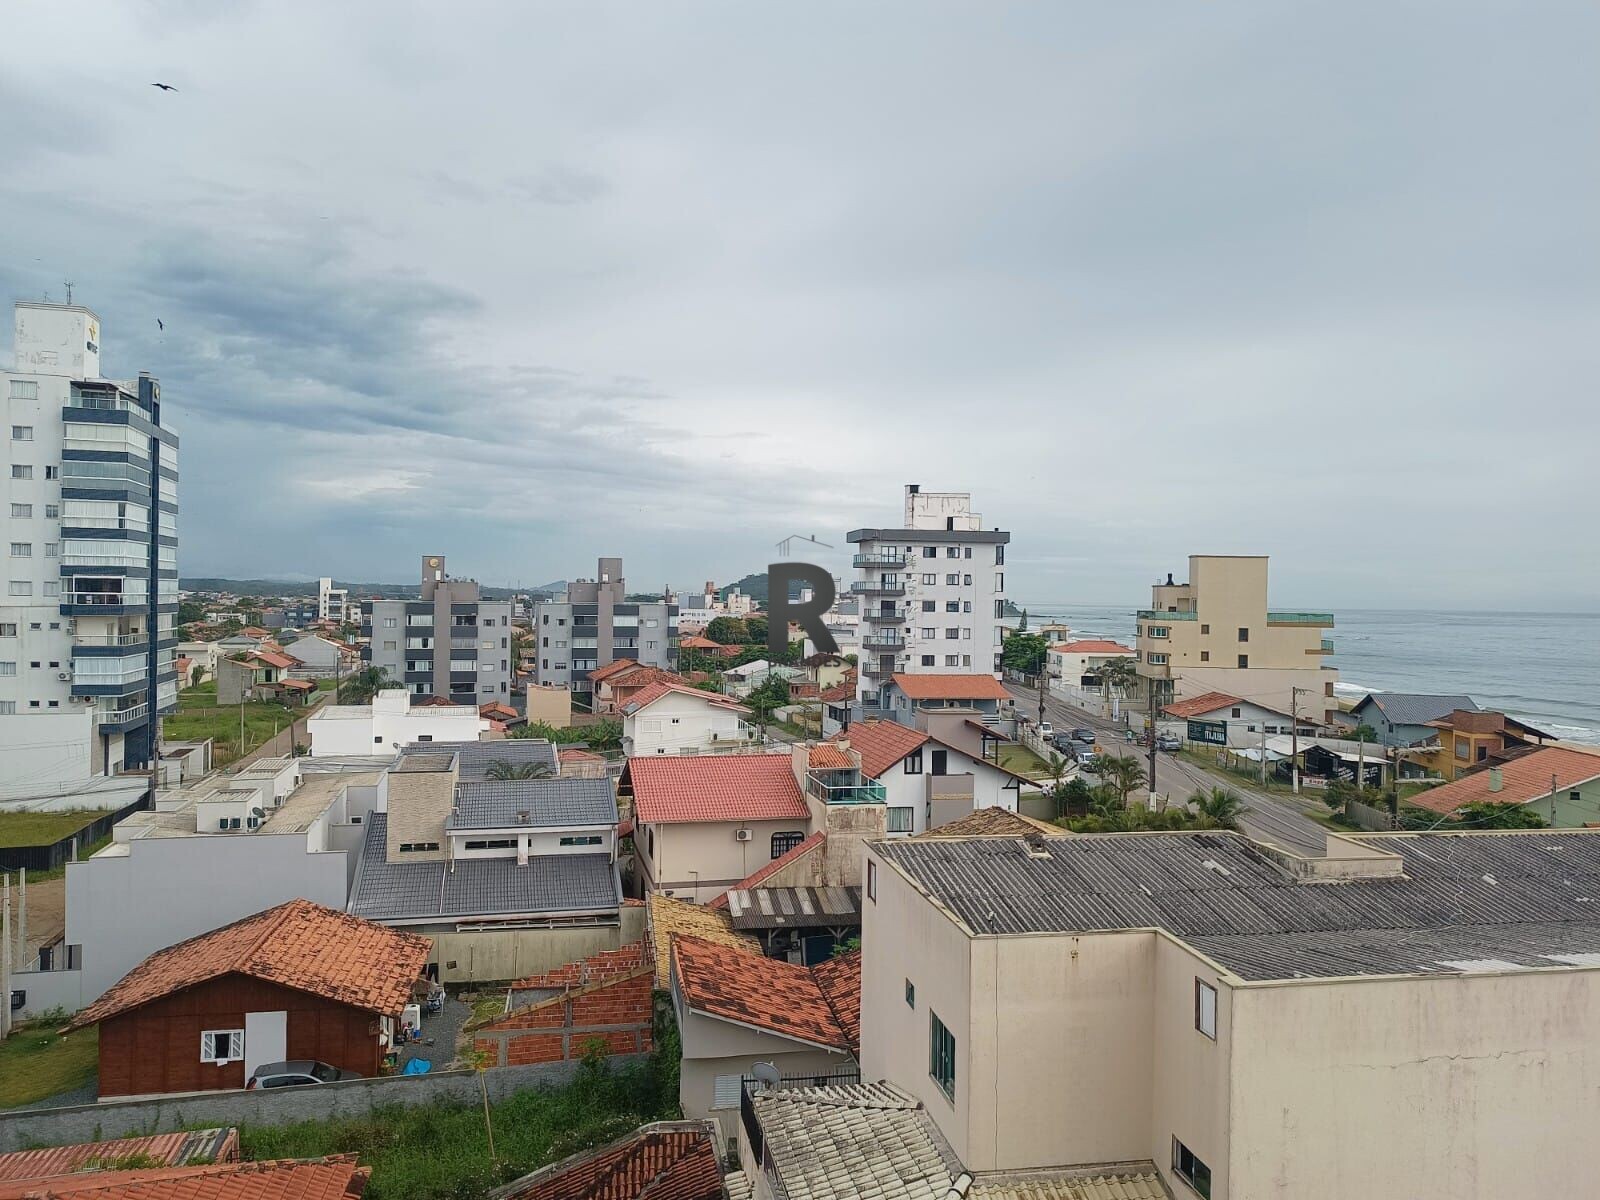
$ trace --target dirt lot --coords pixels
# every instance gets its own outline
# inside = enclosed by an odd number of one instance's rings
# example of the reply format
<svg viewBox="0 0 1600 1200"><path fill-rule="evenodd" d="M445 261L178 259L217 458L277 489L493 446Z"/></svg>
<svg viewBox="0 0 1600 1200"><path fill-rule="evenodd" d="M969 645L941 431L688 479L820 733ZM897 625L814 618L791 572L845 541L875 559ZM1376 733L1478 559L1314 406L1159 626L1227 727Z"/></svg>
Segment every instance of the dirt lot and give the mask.
<svg viewBox="0 0 1600 1200"><path fill-rule="evenodd" d="M27 918L28 948L30 953L60 937L65 928L65 878L57 877L35 883L30 880L27 887ZM12 873L12 912L15 919L18 901L17 876Z"/></svg>

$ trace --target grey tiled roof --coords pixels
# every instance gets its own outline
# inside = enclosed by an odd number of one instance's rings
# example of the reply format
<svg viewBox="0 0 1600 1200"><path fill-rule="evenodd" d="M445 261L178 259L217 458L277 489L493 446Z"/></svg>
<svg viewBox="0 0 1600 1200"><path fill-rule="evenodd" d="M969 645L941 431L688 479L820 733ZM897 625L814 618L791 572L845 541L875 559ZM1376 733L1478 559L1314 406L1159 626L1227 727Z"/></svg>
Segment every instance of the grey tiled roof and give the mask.
<svg viewBox="0 0 1600 1200"><path fill-rule="evenodd" d="M482 780L491 763L500 760L516 765L535 763L547 765L555 775L559 769L556 749L550 742L536 739L501 739L492 741L412 743L405 747L405 753L453 753L457 755L459 776L461 781Z"/></svg>
<svg viewBox="0 0 1600 1200"><path fill-rule="evenodd" d="M613 785L609 778L570 778L465 782L458 785L456 809L445 825L450 829L500 828L517 825L531 827L615 825L619 820Z"/></svg>
<svg viewBox="0 0 1600 1200"><path fill-rule="evenodd" d="M1448 715L1456 709L1476 711L1479 707L1469 695L1434 695L1385 692L1369 694L1357 707L1370 700L1383 714L1390 723L1398 725L1421 725Z"/></svg>
<svg viewBox="0 0 1600 1200"><path fill-rule="evenodd" d="M606 854L567 854L536 856L520 867L514 858L459 859L452 865L442 861L394 863L386 862L386 814L376 812L369 817L349 912L377 921L433 918L452 919L520 914L547 915L614 910L620 906L621 893L615 866Z"/></svg>
<svg viewBox="0 0 1600 1200"><path fill-rule="evenodd" d="M786 1195L812 1200L942 1200L960 1167L919 1102L889 1084L857 1084L759 1092L752 1098L767 1149Z"/></svg>
<svg viewBox="0 0 1600 1200"><path fill-rule="evenodd" d="M1522 966L1560 964L1548 955L1600 952L1600 832L1562 830L1543 833L1387 835L1367 838L1368 844L1403 856L1403 875L1311 882L1290 875L1239 835L1221 833L1147 834L1030 839L908 840L876 844L877 852L901 867L976 933L1073 932L1159 927L1181 937L1245 979L1461 971L1449 964L1491 957Z"/></svg>
<svg viewBox="0 0 1600 1200"><path fill-rule="evenodd" d="M729 913L735 930L860 926L861 922L860 887L797 888L761 888L733 889L727 893Z"/></svg>

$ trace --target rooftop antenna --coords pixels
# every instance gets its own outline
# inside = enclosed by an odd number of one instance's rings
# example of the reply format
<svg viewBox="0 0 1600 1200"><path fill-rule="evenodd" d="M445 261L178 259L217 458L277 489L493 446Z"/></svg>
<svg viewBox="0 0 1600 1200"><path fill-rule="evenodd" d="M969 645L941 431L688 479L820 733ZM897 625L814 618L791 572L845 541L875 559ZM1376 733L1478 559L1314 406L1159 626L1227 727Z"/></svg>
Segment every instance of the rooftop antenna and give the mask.
<svg viewBox="0 0 1600 1200"><path fill-rule="evenodd" d="M71 306L73 302L73 282L67 279L64 284L66 295L66 305Z"/></svg>
<svg viewBox="0 0 1600 1200"><path fill-rule="evenodd" d="M779 554L786 557L790 554L792 543L796 541L805 542L815 546L830 549L834 548L831 544L820 541L814 537L796 534L792 534L777 543L777 549Z"/></svg>

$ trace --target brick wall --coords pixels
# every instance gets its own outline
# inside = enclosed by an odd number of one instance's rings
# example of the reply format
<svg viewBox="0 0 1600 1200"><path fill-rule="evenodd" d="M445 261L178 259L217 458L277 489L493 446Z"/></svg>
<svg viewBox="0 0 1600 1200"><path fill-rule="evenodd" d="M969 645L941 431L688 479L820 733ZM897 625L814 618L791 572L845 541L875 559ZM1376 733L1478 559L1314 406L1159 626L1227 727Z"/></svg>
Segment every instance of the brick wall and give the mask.
<svg viewBox="0 0 1600 1200"><path fill-rule="evenodd" d="M631 972L573 989L480 1024L472 1029L475 1050L485 1055L489 1066L513 1066L581 1059L595 1040L604 1044L606 1056L646 1052L651 1048L653 967L645 963Z"/></svg>

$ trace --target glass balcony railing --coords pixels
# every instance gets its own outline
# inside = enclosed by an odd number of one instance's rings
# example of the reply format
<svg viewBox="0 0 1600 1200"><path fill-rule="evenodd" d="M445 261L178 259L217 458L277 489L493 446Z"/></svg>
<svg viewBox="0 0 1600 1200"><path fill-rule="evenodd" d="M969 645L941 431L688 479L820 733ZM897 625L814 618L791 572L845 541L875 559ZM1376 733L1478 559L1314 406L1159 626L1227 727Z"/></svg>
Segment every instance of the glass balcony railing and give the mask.
<svg viewBox="0 0 1600 1200"><path fill-rule="evenodd" d="M878 650L902 650L905 646L905 639L897 634L884 632L873 632L865 635L862 639L862 646L867 649Z"/></svg>
<svg viewBox="0 0 1600 1200"><path fill-rule="evenodd" d="M852 583L850 591L854 594L859 595L896 597L905 595L905 585L902 581L885 579L876 581L859 581Z"/></svg>
<svg viewBox="0 0 1600 1200"><path fill-rule="evenodd" d="M1193 621L1198 619L1198 614L1194 612L1168 612L1160 610L1138 610L1137 614L1138 620L1164 622L1187 621Z"/></svg>
<svg viewBox="0 0 1600 1200"><path fill-rule="evenodd" d="M852 560L852 565L857 568L874 567L900 567L905 565L907 561L905 554L893 553L870 553L855 555Z"/></svg>
<svg viewBox="0 0 1600 1200"><path fill-rule="evenodd" d="M1294 625L1334 627L1334 615L1330 613L1302 612L1282 612L1268 611L1266 622L1270 625Z"/></svg>
<svg viewBox="0 0 1600 1200"><path fill-rule="evenodd" d="M873 611L869 610L860 616L863 621L874 624L901 624L905 619L905 614L898 611Z"/></svg>
<svg viewBox="0 0 1600 1200"><path fill-rule="evenodd" d="M148 703L143 702L120 709L110 706L96 706L96 720L101 725L126 725L144 718L148 711Z"/></svg>
<svg viewBox="0 0 1600 1200"><path fill-rule="evenodd" d="M885 785L874 782L833 782L838 779L847 779L855 777L855 772L813 772L808 775L807 790L810 795L829 804L885 804L887 798Z"/></svg>

